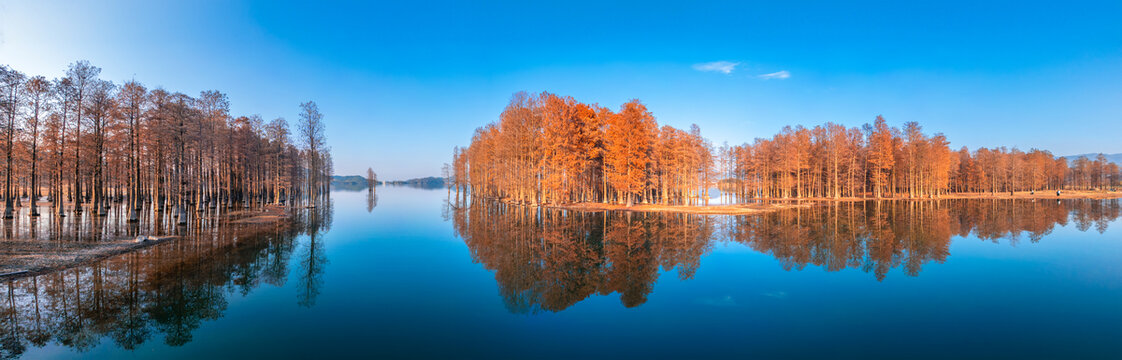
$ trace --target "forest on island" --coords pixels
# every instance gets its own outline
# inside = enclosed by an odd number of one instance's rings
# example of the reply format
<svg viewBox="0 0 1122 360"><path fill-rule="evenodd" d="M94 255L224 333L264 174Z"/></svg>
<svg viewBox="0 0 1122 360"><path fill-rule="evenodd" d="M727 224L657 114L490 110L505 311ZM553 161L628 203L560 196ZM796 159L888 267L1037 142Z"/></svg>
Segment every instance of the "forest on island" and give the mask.
<svg viewBox="0 0 1122 360"><path fill-rule="evenodd" d="M301 104L295 136L284 118L266 121L257 115L232 116L227 95L218 91L203 91L197 96L148 87L132 79L120 84L99 78L101 69L84 60L71 63L62 77L53 79L25 74L7 66L0 67L0 149L5 217L10 218L23 199L29 199L31 216L39 216L38 200L50 201L50 211L63 216L69 211L82 212L87 205L92 214L104 215L111 203L126 204L130 210L129 221L136 221L141 210L149 205L157 211L171 207L184 223L188 211L209 208L313 201L328 191L332 166L322 115L314 101Z"/></svg>
<svg viewBox="0 0 1122 360"><path fill-rule="evenodd" d="M624 202L628 204L639 201L669 203L685 203L706 192L713 175L712 147L695 126L686 131L668 126L659 127L652 113L638 100L629 101L615 111L593 104L579 103L572 98L546 93L535 95L520 92L515 95L496 123L477 129L469 147L455 150L451 167L452 184L460 190L469 190L476 196L502 198L521 203Z"/></svg>
<svg viewBox="0 0 1122 360"><path fill-rule="evenodd" d="M936 197L952 193L989 193L1072 189L1085 190L1116 189L1122 182L1119 167L1101 155L1094 159L1081 158L1070 162L1045 150L1002 147L952 150L944 134L926 134L917 122L908 122L901 128L889 126L882 116L859 128L830 123L811 128L787 126L771 138L758 138L749 144L713 146L694 124L688 131L665 125L660 128L654 116L638 99L623 104L617 111L546 92L536 94L517 92L496 121L476 130L469 146L454 149L452 162L444 169L452 187L462 194L526 204L565 204L586 202L694 205L709 200L709 189L714 186L737 199Z"/></svg>

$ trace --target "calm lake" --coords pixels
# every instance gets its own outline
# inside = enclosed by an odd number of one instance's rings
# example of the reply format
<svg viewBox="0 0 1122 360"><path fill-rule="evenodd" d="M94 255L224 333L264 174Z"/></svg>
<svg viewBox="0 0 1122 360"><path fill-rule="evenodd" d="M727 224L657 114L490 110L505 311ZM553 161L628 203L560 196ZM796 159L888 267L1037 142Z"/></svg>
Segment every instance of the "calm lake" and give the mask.
<svg viewBox="0 0 1122 360"><path fill-rule="evenodd" d="M333 357L513 358L681 358L718 357L787 358L1117 358L1122 354L1122 208L1118 200L967 200L855 202L739 217L632 213L580 213L478 203L471 206L448 204L446 191L379 186L375 203L366 191L332 193L332 204L295 217L296 226L238 238L217 230L197 239L173 241L65 271L4 281L0 309L0 357L117 358L310 358Z"/></svg>

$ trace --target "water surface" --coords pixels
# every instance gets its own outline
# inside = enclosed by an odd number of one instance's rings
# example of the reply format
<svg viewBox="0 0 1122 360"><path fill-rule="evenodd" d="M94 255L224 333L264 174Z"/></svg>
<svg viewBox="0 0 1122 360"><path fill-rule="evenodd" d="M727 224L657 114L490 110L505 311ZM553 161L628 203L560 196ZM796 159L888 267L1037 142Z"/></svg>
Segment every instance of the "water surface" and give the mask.
<svg viewBox="0 0 1122 360"><path fill-rule="evenodd" d="M334 356L472 358L744 357L771 358L1116 358L1122 333L1122 233L1118 200L1013 201L1009 200L896 201L845 203L752 216L570 212L483 203L449 204L446 191L380 186L375 199L366 192L333 192L331 205L298 214L292 227L255 229L249 237L216 230L61 272L6 281L0 306L0 348L5 356L106 358L295 357Z"/></svg>

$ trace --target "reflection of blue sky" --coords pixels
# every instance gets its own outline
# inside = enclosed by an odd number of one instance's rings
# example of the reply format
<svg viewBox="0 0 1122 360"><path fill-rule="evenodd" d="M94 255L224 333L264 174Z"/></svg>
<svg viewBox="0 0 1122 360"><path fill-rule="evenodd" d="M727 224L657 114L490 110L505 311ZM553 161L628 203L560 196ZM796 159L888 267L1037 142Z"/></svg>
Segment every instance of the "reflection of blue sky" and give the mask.
<svg viewBox="0 0 1122 360"><path fill-rule="evenodd" d="M726 307L727 306L736 306L737 304L735 300L730 296L725 296L721 297L711 297L701 298L697 299L697 303L708 306Z"/></svg>

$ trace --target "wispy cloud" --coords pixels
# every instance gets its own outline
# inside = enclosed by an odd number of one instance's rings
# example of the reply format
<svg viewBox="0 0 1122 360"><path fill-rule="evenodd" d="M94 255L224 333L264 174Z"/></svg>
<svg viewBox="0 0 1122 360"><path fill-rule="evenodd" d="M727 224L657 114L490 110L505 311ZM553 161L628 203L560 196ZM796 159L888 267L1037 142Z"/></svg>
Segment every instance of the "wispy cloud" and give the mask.
<svg viewBox="0 0 1122 360"><path fill-rule="evenodd" d="M693 67L696 70L706 72L718 72L726 74L730 74L740 64L739 62L721 61L715 61L713 62L694 64Z"/></svg>
<svg viewBox="0 0 1122 360"><path fill-rule="evenodd" d="M786 70L782 70L777 72L765 74L758 75L759 78L764 79L787 79L790 77L790 73Z"/></svg>

